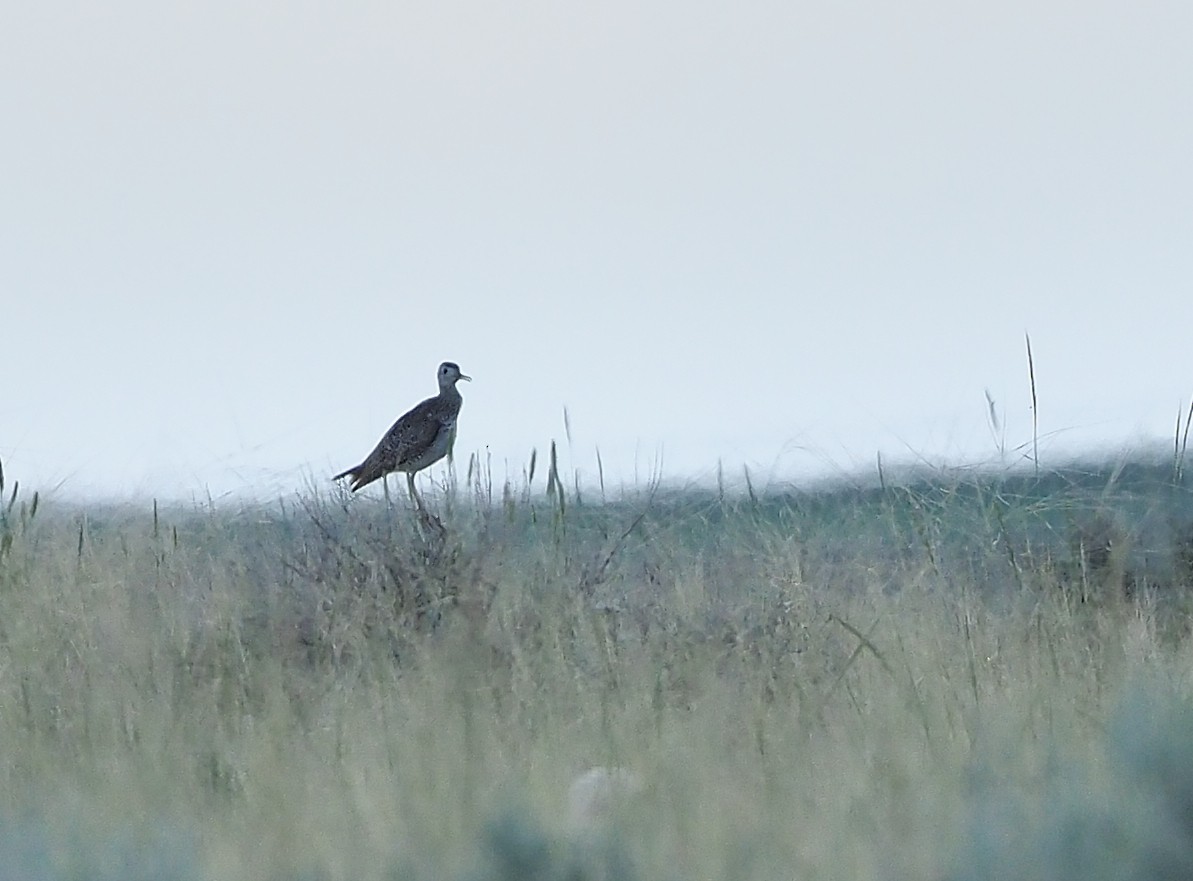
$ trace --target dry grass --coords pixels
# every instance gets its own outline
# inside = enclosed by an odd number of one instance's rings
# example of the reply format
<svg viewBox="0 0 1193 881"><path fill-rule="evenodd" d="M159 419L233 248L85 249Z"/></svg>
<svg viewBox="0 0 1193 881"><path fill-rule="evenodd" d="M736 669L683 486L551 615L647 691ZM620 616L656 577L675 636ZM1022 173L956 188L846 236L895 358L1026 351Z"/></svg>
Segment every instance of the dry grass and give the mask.
<svg viewBox="0 0 1193 881"><path fill-rule="evenodd" d="M493 486L476 474L439 494L440 531L403 506L312 492L272 507L157 511L26 503L10 487L0 531L0 876L39 878L775 879L1116 877L1190 877L1193 864L1193 745L1189 715L1193 653L1186 635L1190 509L1187 493L1145 462L1026 477L947 474L781 495L754 490L744 497L650 489L604 504L590 505L551 473L550 494ZM600 841L569 842L563 813L570 779L592 765L631 767L646 785Z"/></svg>

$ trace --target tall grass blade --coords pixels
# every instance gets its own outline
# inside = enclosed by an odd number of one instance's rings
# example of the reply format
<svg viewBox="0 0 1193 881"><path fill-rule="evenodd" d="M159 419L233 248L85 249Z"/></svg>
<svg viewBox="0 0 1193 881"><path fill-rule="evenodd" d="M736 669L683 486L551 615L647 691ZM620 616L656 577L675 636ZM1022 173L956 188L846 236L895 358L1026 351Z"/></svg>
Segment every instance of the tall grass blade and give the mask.
<svg viewBox="0 0 1193 881"><path fill-rule="evenodd" d="M1183 431L1181 425L1181 411L1178 407L1178 411L1174 441L1174 483L1179 486L1183 481L1183 475L1191 424L1193 424L1193 400L1191 400L1189 408L1185 416Z"/></svg>
<svg viewBox="0 0 1193 881"><path fill-rule="evenodd" d="M995 401L988 389L984 389L984 393L987 404L988 416L989 423L996 440L1001 432L1000 424Z"/></svg>
<svg viewBox="0 0 1193 881"><path fill-rule="evenodd" d="M998 415L996 403L989 389L984 389L987 406L987 417L991 435L999 454L1000 462L1005 463L1006 453L1006 438L1002 422Z"/></svg>
<svg viewBox="0 0 1193 881"><path fill-rule="evenodd" d="M566 504L565 493L558 469L557 447L556 442L552 441L550 446L548 476L546 493L556 502L559 517L561 521L565 514L565 508Z"/></svg>
<svg viewBox="0 0 1193 881"><path fill-rule="evenodd" d="M1029 371L1032 417L1032 452L1035 474L1038 479L1040 469L1038 441L1039 437L1038 428L1038 406L1037 389L1032 348L1030 334L1025 332L1026 349Z"/></svg>

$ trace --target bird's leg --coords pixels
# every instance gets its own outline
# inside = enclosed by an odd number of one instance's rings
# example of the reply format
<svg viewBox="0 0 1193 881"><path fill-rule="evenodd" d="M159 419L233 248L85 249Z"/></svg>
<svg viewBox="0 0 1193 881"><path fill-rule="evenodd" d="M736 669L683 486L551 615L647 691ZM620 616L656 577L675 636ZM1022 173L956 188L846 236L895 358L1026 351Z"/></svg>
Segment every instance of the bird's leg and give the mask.
<svg viewBox="0 0 1193 881"><path fill-rule="evenodd" d="M382 480L385 504L387 535L391 541L393 537L394 519L394 509L391 497L387 474L382 474Z"/></svg>
<svg viewBox="0 0 1193 881"><path fill-rule="evenodd" d="M445 528L439 519L426 508L415 489L413 472L407 473L409 491L416 504L417 511L424 526L433 536L434 541L441 547L443 539L446 534Z"/></svg>

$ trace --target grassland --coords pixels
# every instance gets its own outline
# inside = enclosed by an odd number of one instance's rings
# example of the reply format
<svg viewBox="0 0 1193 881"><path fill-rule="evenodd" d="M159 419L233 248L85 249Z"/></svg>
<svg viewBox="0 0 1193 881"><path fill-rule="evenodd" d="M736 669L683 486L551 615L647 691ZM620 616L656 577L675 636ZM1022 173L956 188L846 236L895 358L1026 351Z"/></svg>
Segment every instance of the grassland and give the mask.
<svg viewBox="0 0 1193 881"><path fill-rule="evenodd" d="M579 495L557 478L504 488L476 470L429 497L438 525L405 504L315 490L269 505L81 506L41 502L9 483L0 520L0 878L567 880L1193 878L1193 496L1171 464L1129 460L1034 474L934 471L866 482L735 493L643 487L606 500ZM577 834L565 817L568 781L589 766L630 767L645 784L606 827Z"/></svg>

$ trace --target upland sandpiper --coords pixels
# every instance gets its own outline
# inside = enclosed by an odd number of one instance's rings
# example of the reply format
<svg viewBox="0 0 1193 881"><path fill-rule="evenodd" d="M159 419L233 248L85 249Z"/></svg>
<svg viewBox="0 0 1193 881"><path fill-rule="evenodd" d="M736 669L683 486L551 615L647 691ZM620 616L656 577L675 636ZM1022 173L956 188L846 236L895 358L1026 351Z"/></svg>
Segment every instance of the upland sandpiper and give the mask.
<svg viewBox="0 0 1193 881"><path fill-rule="evenodd" d="M439 394L423 401L398 419L363 462L337 475L332 479L351 478L350 489L354 492L394 471L406 472L410 496L422 510L422 503L415 490L414 477L417 472L439 461L450 452L455 439L457 418L462 406L462 398L455 385L460 380L471 381L470 377L462 374L455 362L442 362L437 371Z"/></svg>

